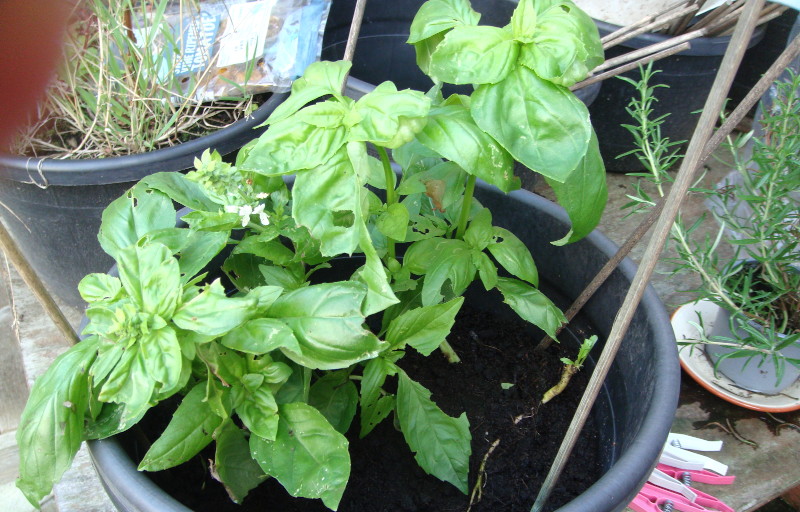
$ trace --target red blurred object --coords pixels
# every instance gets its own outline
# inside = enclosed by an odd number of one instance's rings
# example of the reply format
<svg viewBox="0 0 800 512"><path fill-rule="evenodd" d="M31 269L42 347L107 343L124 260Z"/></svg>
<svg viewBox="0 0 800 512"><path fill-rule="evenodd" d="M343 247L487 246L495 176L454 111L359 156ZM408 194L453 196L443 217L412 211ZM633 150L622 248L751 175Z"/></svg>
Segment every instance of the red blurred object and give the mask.
<svg viewBox="0 0 800 512"><path fill-rule="evenodd" d="M0 148L4 148L17 127L25 123L41 97L48 82L54 74L61 55L61 44L70 13L75 4L74 0L6 0L0 3Z"/></svg>

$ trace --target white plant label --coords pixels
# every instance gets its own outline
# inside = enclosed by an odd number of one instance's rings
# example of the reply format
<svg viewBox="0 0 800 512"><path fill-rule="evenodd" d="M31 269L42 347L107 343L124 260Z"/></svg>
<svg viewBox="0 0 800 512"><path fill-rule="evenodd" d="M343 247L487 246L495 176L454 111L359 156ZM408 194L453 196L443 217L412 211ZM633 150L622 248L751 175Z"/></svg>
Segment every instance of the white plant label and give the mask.
<svg viewBox="0 0 800 512"><path fill-rule="evenodd" d="M220 47L217 60L217 66L221 67L246 62L263 53L264 45L268 31L271 12L276 0L263 0L261 1L242 3L231 5L229 10L230 14L224 33L220 38Z"/></svg>

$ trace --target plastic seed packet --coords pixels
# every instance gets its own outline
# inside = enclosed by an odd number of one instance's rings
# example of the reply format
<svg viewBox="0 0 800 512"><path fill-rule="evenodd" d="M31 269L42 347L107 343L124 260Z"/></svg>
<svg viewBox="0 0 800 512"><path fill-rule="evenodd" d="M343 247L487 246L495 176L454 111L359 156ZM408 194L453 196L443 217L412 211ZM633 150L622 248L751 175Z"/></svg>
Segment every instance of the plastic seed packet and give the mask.
<svg viewBox="0 0 800 512"><path fill-rule="evenodd" d="M270 91L281 92L289 90L293 80L301 75L307 66L319 58L323 34L331 0L163 0L159 2L145 2L141 11L135 12L131 24L131 32L139 49L150 52L158 63L158 81L174 90L176 102L191 98L199 102L241 97Z"/></svg>

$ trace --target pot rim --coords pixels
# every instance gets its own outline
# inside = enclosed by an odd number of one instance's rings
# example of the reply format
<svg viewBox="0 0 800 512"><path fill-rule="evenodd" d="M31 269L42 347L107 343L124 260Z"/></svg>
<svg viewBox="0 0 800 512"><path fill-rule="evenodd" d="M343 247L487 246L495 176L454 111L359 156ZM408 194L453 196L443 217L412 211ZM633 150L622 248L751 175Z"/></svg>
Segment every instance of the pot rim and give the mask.
<svg viewBox="0 0 800 512"><path fill-rule="evenodd" d="M125 155L106 158L82 159L58 159L46 157L27 157L0 153L0 178L25 183L33 184L43 188L53 185L64 186L93 185L101 185L136 181L150 174L161 171L180 171L191 167L194 158L208 148L219 148L221 152L228 153L242 146L228 143L232 139L245 138L249 141L258 135L251 132L265 121L277 107L288 97L288 93L273 93L254 113L212 133L172 146L138 154Z"/></svg>

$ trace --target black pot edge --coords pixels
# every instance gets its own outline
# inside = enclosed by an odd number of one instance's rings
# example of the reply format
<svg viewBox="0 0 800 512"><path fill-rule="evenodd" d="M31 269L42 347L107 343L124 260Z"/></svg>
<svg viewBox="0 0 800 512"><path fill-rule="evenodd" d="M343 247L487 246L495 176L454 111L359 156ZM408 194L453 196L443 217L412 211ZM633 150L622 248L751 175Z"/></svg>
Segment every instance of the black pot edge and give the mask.
<svg viewBox="0 0 800 512"><path fill-rule="evenodd" d="M720 37L702 37L696 38L690 41L690 48L680 52L676 55L695 56L723 56L732 36L722 36ZM637 49L665 41L671 37L663 34L651 33L643 33L618 45L628 48ZM600 32L601 37L609 34L621 28L620 26L599 20L593 19ZM754 46L759 43L764 36L766 28L762 25L756 27L748 44L748 48Z"/></svg>
<svg viewBox="0 0 800 512"><path fill-rule="evenodd" d="M560 508L557 512L583 512L612 504L612 510L622 511L638 492L654 467L668 435L678 403L680 386L680 367L670 320L662 303L652 286L648 285L640 304L648 316L648 320L660 334L658 338L670 341L656 344L654 358L661 362L661 373L655 374L659 381L654 384L655 395L648 405L648 410L635 441L602 477L579 496ZM106 490L106 480L126 483L116 488L128 487L128 481L142 487L144 492L137 498L135 503L115 503L121 512L134 512L138 510L168 510L176 512L193 512L163 491L137 469L115 438L88 441L87 446ZM510 192L511 197L531 205L568 224L568 217L563 208L548 200L524 190ZM587 236L588 240L610 259L619 248L600 231L595 230ZM629 281L633 281L637 268L631 259L625 258L617 267ZM488 191L494 188L478 180L478 187ZM137 507L158 505L158 508L121 508L132 504ZM639 480L629 479L630 474L642 474Z"/></svg>
<svg viewBox="0 0 800 512"><path fill-rule="evenodd" d="M158 171L175 170L184 170L163 168L163 162L173 162L185 159L187 169L191 165L192 159L206 149L224 145L228 140L247 137L248 133L263 123L275 109L279 105L288 97L288 93L272 93L264 104L251 115L213 133L177 145L140 154L120 156L102 159L69 159L31 158L5 154L0 154L0 178L26 183L64 186L97 185L132 182ZM228 152L239 147L224 150Z"/></svg>

